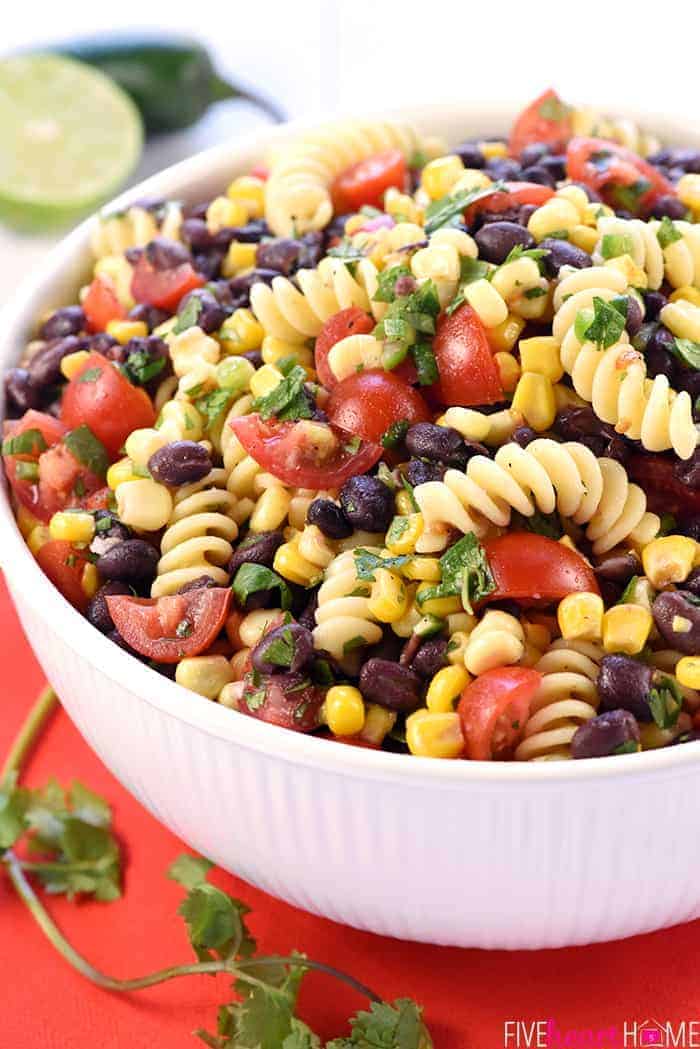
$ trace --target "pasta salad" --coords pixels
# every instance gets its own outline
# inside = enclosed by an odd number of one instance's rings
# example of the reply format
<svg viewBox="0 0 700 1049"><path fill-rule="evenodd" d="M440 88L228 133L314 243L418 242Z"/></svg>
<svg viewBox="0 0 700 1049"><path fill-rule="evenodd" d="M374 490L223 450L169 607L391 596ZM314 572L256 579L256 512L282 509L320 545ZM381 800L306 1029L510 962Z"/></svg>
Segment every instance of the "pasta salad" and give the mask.
<svg viewBox="0 0 700 1049"><path fill-rule="evenodd" d="M209 201L143 200L94 224L92 278L77 299L43 318L19 365L5 374L6 416L2 453L18 524L41 568L74 607L124 650L197 694L251 717L347 744L441 759L538 761L626 754L700 738L700 151L663 146L630 122L568 106L550 89L520 113L509 133L467 139L451 147L410 127L390 122L336 122L283 145Z"/></svg>

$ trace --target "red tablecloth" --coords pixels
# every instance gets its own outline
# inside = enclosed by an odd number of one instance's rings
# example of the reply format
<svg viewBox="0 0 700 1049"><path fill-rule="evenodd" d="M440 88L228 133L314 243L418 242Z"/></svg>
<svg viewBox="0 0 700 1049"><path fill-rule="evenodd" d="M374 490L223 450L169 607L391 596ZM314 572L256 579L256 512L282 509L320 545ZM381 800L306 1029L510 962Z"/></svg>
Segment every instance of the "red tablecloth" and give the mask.
<svg viewBox="0 0 700 1049"><path fill-rule="evenodd" d="M437 1049L493 1049L516 1045L514 1026L504 1042L504 1022L553 1018L560 1030L618 1028L618 1039L593 1044L622 1046L623 1023L653 1018L676 1023L700 1017L700 922L639 938L583 948L532 953L489 952L431 947L379 938L308 915L229 877L221 880L254 908L251 924L262 948L280 953L295 948L352 973L388 998L408 994L424 1004ZM227 983L220 978L188 978L130 996L111 995L88 984L59 958L0 874L0 986L2 990L0 1049L195 1049L198 1043L190 1033L195 1027L214 1027L216 1007L226 999ZM64 783L75 777L108 798L114 808L115 826L126 847L127 860L124 898L113 904L50 902L51 911L72 940L100 969L119 976L135 976L191 957L180 919L174 914L183 892L163 874L183 845L140 807L93 755L61 710L54 717L28 767L27 781L36 784L53 775ZM43 682L0 579L0 662L3 672L0 754L4 753ZM354 993L321 976L309 976L300 1011L326 1038L344 1032L343 1020L362 1003ZM520 1046L527 1044L521 1028Z"/></svg>

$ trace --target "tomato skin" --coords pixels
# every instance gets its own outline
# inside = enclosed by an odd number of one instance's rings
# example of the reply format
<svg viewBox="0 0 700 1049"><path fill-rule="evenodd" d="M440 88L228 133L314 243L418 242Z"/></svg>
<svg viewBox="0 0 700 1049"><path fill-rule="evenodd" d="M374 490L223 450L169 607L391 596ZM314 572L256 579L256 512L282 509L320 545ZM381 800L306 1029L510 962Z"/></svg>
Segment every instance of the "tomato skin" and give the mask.
<svg viewBox="0 0 700 1049"><path fill-rule="evenodd" d="M407 165L403 153L397 149L389 149L360 161L346 169L336 177L331 186L331 196L336 214L356 211L366 205L383 210L384 192L391 187L405 189L407 177Z"/></svg>
<svg viewBox="0 0 700 1049"><path fill-rule="evenodd" d="M553 153L563 152L572 134L571 122L568 109L564 105L556 92L551 88L546 90L521 112L514 123L509 136L509 152L511 156L518 158L526 146L535 143L543 143L549 146ZM554 109L559 106L561 113L561 119L554 119L543 116L541 110L549 105Z"/></svg>
<svg viewBox="0 0 700 1049"><path fill-rule="evenodd" d="M303 674L262 675L262 684L255 685L252 674L247 674L243 680L243 689L237 708L240 712L271 724L301 732L310 732L320 725L320 710L325 698L326 689L316 685L309 684L303 688L297 688L304 681ZM265 694L261 702L261 687Z"/></svg>
<svg viewBox="0 0 700 1049"><path fill-rule="evenodd" d="M336 313L325 322L321 331L316 340L314 353L315 367L319 381L326 389L331 390L339 381L332 372L328 363L328 354L336 343L350 335L361 334L371 334L375 327L375 323L371 316L358 307L350 307Z"/></svg>
<svg viewBox="0 0 700 1049"><path fill-rule="evenodd" d="M649 509L660 514L669 513L694 516L700 514L700 490L693 489L681 481L676 474L673 460L660 455L637 453L630 458L627 467L630 478L643 488L647 496Z"/></svg>
<svg viewBox="0 0 700 1049"><path fill-rule="evenodd" d="M393 423L405 420L412 424L431 420L431 416L427 405L419 393L391 372L379 370L369 370L348 377L335 386L326 405L326 410L331 423L348 433L356 434L364 440L380 444L383 435Z"/></svg>
<svg viewBox="0 0 700 1049"><path fill-rule="evenodd" d="M228 587L213 587L153 599L137 598L126 594L106 597L110 614L119 633L129 646L141 655L162 663L177 663L180 659L198 655L210 647L223 627L232 599L232 590ZM192 628L188 636L179 637L176 632L182 621L188 621Z"/></svg>
<svg viewBox="0 0 700 1049"><path fill-rule="evenodd" d="M105 510L109 509L112 492L108 486L101 486L93 492L89 494L81 501L81 505L88 511Z"/></svg>
<svg viewBox="0 0 700 1049"><path fill-rule="evenodd" d="M113 320L124 320L127 315L127 310L120 302L111 284L104 277L96 277L91 283L87 293L81 304L87 319L88 330L93 333L105 331L108 323Z"/></svg>
<svg viewBox="0 0 700 1049"><path fill-rule="evenodd" d="M529 713L530 703L542 680L542 674L530 668L510 666L496 668L485 672L468 684L462 692L457 708L460 717L465 745L464 757L471 760L502 760L510 758L522 736Z"/></svg>
<svg viewBox="0 0 700 1049"><path fill-rule="evenodd" d="M431 388L431 392L441 404L467 407L497 403L505 399L496 363L490 348L484 327L476 313L467 303L450 315L444 313L439 317L433 347L440 377L439 382Z"/></svg>
<svg viewBox="0 0 700 1049"><path fill-rule="evenodd" d="M86 424L105 447L112 459L117 456L127 437L135 429L154 426L156 416L152 402L145 391L132 385L115 366L98 353L92 353L64 389L61 405L61 420L70 429Z"/></svg>
<svg viewBox="0 0 700 1049"><path fill-rule="evenodd" d="M659 195L675 195L675 187L654 167L633 151L608 140L590 137L576 137L571 140L567 149L567 174L573 180L582 182L599 192L615 207L614 188L630 186L641 178L650 182L650 189L638 199L638 208L641 212L650 207ZM607 154L610 158L602 168L590 158L596 154Z"/></svg>
<svg viewBox="0 0 700 1049"><path fill-rule="evenodd" d="M187 262L168 270L159 270L152 266L144 253L134 268L131 285L131 290L134 300L169 311L175 311L181 299L188 293L204 284L206 280Z"/></svg>
<svg viewBox="0 0 700 1049"><path fill-rule="evenodd" d="M47 522L55 510L61 508L60 504L47 499L47 493L42 494L40 481L35 482L19 477L17 473L17 463L24 462L39 464L42 455L46 455L37 448L35 454L3 455L7 479L18 501L24 506L40 521ZM30 430L39 430L48 449L58 445L68 428L58 420L47 414L30 409L20 420L6 422L3 433L7 439Z"/></svg>
<svg viewBox="0 0 700 1049"><path fill-rule="evenodd" d="M90 599L82 586L82 576L86 565L90 563L85 551L73 547L69 542L61 540L48 540L37 552L36 559L43 572L70 603L80 611L84 611Z"/></svg>
<svg viewBox="0 0 700 1049"><path fill-rule="evenodd" d="M364 473L380 459L383 450L380 445L364 442L356 452L348 451L343 447L354 436L332 427L338 442L338 448L330 459L316 464L312 458L313 450L305 446L303 424L291 422L263 421L257 413L232 420L231 425L244 448L263 468L287 484L310 488L338 487L351 477Z"/></svg>
<svg viewBox="0 0 700 1049"><path fill-rule="evenodd" d="M573 592L584 591L599 594L599 586L593 570L579 553L547 537L527 532L512 532L484 542L484 548L497 588L485 601L509 599L531 603L548 603L560 599Z"/></svg>
<svg viewBox="0 0 700 1049"><path fill-rule="evenodd" d="M538 207L554 196L554 190L547 186L529 182L514 181L505 183L506 189L501 191L497 191L477 201L465 211L465 223L470 226L481 212L500 213L524 205L534 205Z"/></svg>

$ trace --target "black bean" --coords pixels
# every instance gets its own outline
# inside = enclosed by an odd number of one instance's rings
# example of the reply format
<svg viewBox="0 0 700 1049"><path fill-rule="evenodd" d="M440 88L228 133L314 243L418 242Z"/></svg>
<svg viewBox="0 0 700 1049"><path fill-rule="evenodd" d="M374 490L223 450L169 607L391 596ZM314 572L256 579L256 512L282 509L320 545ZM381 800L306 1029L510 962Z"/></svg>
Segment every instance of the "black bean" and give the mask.
<svg viewBox="0 0 700 1049"><path fill-rule="evenodd" d="M221 276L221 268L225 255L225 251L215 250L204 253L195 255L192 263L195 270L208 281L213 281Z"/></svg>
<svg viewBox="0 0 700 1049"><path fill-rule="evenodd" d="M168 319L169 315L167 312L153 306L143 303L139 303L130 310L128 316L130 320L139 321L145 323L148 329L149 333L162 324Z"/></svg>
<svg viewBox="0 0 700 1049"><path fill-rule="evenodd" d="M256 266L274 271L289 276L298 268L298 259L300 251L300 242L290 238L277 238L272 240L262 242L258 244L256 252Z"/></svg>
<svg viewBox="0 0 700 1049"><path fill-rule="evenodd" d="M315 615L318 605L318 592L319 586L310 591L306 590L307 599L307 603L297 618L299 624L309 630L313 630L316 625Z"/></svg>
<svg viewBox="0 0 700 1049"><path fill-rule="evenodd" d="M191 261L190 253L184 245L178 241L159 236L150 241L145 247L145 255L148 261L153 268L160 271L166 271Z"/></svg>
<svg viewBox="0 0 700 1049"><path fill-rule="evenodd" d="M114 546L132 537L131 529L120 521L111 511L105 510L95 511L96 532L90 544L90 552L99 556L103 555Z"/></svg>
<svg viewBox="0 0 700 1049"><path fill-rule="evenodd" d="M472 169L480 169L484 167L486 159L482 151L475 142L464 142L457 146L454 151L463 161L465 168Z"/></svg>
<svg viewBox="0 0 700 1049"><path fill-rule="evenodd" d="M674 150L671 157L671 163L675 166L681 168L686 172L696 174L700 173L700 149L684 148Z"/></svg>
<svg viewBox="0 0 700 1049"><path fill-rule="evenodd" d="M565 179L567 174L567 164L566 157L563 153L544 157L539 162L539 166L545 169L553 178L557 182Z"/></svg>
<svg viewBox="0 0 700 1049"><path fill-rule="evenodd" d="M433 637L423 642L412 659L409 665L412 670L424 679L430 679L442 668L447 665L448 640L443 637Z"/></svg>
<svg viewBox="0 0 700 1049"><path fill-rule="evenodd" d="M194 441L184 440L170 443L159 449L148 459L148 469L154 479L162 484L174 487L195 483L205 477L212 470L212 461L206 448Z"/></svg>
<svg viewBox="0 0 700 1049"><path fill-rule="evenodd" d="M219 303L217 299L211 291L202 287L191 292L182 299L178 308L178 313L187 308L187 303L196 300L199 304L199 310L196 320L196 325L207 334L211 334L219 330L231 311Z"/></svg>
<svg viewBox="0 0 700 1049"><path fill-rule="evenodd" d="M385 628L380 641L364 650L364 661L374 658L390 661L395 663L400 661L402 654L406 647L393 631L389 628Z"/></svg>
<svg viewBox="0 0 700 1049"><path fill-rule="evenodd" d="M697 655L700 651L700 606L688 599L682 590L659 593L652 604L652 612L657 629L671 648L689 655Z"/></svg>
<svg viewBox="0 0 700 1049"><path fill-rule="evenodd" d="M353 528L340 506L329 499L316 499L310 505L307 512L307 522L318 527L325 536L332 539L341 539L349 537L353 533Z"/></svg>
<svg viewBox="0 0 700 1049"><path fill-rule="evenodd" d="M700 598L700 567L694 568L683 584L683 589L696 597ZM695 518L695 527L692 531L700 532L700 518Z"/></svg>
<svg viewBox="0 0 700 1049"><path fill-rule="evenodd" d="M614 710L597 716L581 725L573 736L571 743L571 754L574 759L606 757L614 754L631 743L638 744L640 740L639 728L633 715L625 710Z"/></svg>
<svg viewBox="0 0 700 1049"><path fill-rule="evenodd" d="M183 594L203 589L217 588L217 583L211 576L204 574L185 584L178 589L177 594Z"/></svg>
<svg viewBox="0 0 700 1049"><path fill-rule="evenodd" d="M73 305L58 309L44 322L39 333L40 338L47 340L58 339L70 335L76 335L85 330L86 320L82 307L78 305Z"/></svg>
<svg viewBox="0 0 700 1049"><path fill-rule="evenodd" d="M100 332L91 336L89 340L89 350L97 352L111 360L116 360L121 363L121 359L125 359L125 351L115 338L109 335L105 332ZM123 357L120 359L120 353Z"/></svg>
<svg viewBox="0 0 700 1049"><path fill-rule="evenodd" d="M513 222L499 221L484 225L475 235L480 257L498 265L502 264L516 245L526 249L534 248L536 243L533 237L523 226Z"/></svg>
<svg viewBox="0 0 700 1049"><path fill-rule="evenodd" d="M316 268L320 262L324 252L324 235L320 232L312 231L302 236L300 240L300 249L297 264L298 268L303 269Z"/></svg>
<svg viewBox="0 0 700 1049"><path fill-rule="evenodd" d="M519 207L517 215L517 222L526 228L532 215L537 210L537 206L533 204L526 204Z"/></svg>
<svg viewBox="0 0 700 1049"><path fill-rule="evenodd" d="M474 220L473 228L478 229L488 224L504 221L513 222L522 225L527 225L527 220L523 220L522 215L524 205L507 209L501 212L491 212L485 211L477 214Z"/></svg>
<svg viewBox="0 0 700 1049"><path fill-rule="evenodd" d="M605 655L601 662L597 682L597 686L601 701L602 711L611 711L617 709L623 709L628 711L641 721L648 722L652 720L649 699L653 678L653 669L649 666L625 655Z"/></svg>
<svg viewBox="0 0 700 1049"><path fill-rule="evenodd" d="M653 378L660 374L666 375L672 386L675 386L675 376L678 369L676 359L671 352L675 342L669 330L656 322L652 322L655 327L649 329L646 346L642 348L639 344L643 335L641 328L633 344L636 348L640 348L644 354L649 375ZM646 326L642 327L646 333Z"/></svg>
<svg viewBox="0 0 700 1049"><path fill-rule="evenodd" d="M405 441L406 446L411 455L441 462L451 466L462 467L466 464L468 458L465 443L460 433L451 427L445 427L426 422L416 424L410 427L406 434Z"/></svg>
<svg viewBox="0 0 700 1049"><path fill-rule="evenodd" d="M663 148L646 158L647 162L656 167L667 166L672 160L673 151L669 148Z"/></svg>
<svg viewBox="0 0 700 1049"><path fill-rule="evenodd" d="M634 295L627 295L627 313L625 326L628 333L632 338L642 327L643 317L642 308Z"/></svg>
<svg viewBox="0 0 700 1049"><path fill-rule="evenodd" d="M28 363L27 368L33 385L39 389L49 386L54 386L62 380L60 366L64 357L87 347L87 340L79 338L74 335L70 335L49 343L35 354Z"/></svg>
<svg viewBox="0 0 700 1049"><path fill-rule="evenodd" d="M192 217L184 220L181 229L182 236L185 243L189 245L193 253L198 253L210 250L215 246L213 238L209 231L204 217Z"/></svg>
<svg viewBox="0 0 700 1049"><path fill-rule="evenodd" d="M599 578L619 583L626 583L634 575L641 571L641 563L636 554L630 551L622 554L611 554L604 557L594 566L594 571Z"/></svg>
<svg viewBox="0 0 700 1049"><path fill-rule="evenodd" d="M673 220L685 218L687 211L685 206L678 197L672 194L665 194L656 198L650 212L650 216L659 219L667 217Z"/></svg>
<svg viewBox="0 0 700 1049"><path fill-rule="evenodd" d="M691 458L685 461L680 460L674 466L674 473L680 482L693 491L700 491L700 448L696 448Z"/></svg>
<svg viewBox="0 0 700 1049"><path fill-rule="evenodd" d="M487 160L485 166L492 180L520 181L522 175L520 165L517 161L511 158L503 157L496 157Z"/></svg>
<svg viewBox="0 0 700 1049"><path fill-rule="evenodd" d="M132 593L131 589L126 583L114 580L103 584L89 602L85 611L85 615L89 622L101 632L106 634L115 629L106 601L106 596L127 595Z"/></svg>
<svg viewBox="0 0 700 1049"><path fill-rule="evenodd" d="M243 539L234 552L228 564L228 572L233 576L244 563L252 563L271 567L277 550L285 540L282 531L268 531L270 532L251 533Z"/></svg>
<svg viewBox="0 0 700 1049"><path fill-rule="evenodd" d="M4 387L8 405L8 413L13 416L21 414L30 409L35 409L40 406L41 398L40 390L33 384L29 372L24 368L18 368L8 370L4 377Z"/></svg>
<svg viewBox="0 0 700 1049"><path fill-rule="evenodd" d="M406 471L406 477L409 483L414 487L421 484L433 481L441 481L445 474L447 467L442 463L430 461L422 459L413 458L409 461Z"/></svg>
<svg viewBox="0 0 700 1049"><path fill-rule="evenodd" d="M256 369L262 366L263 361L261 351L257 350L251 350L239 355L250 362Z"/></svg>
<svg viewBox="0 0 700 1049"><path fill-rule="evenodd" d="M360 673L359 687L365 700L398 712L410 713L421 704L422 680L414 671L388 660L374 658L365 662Z"/></svg>
<svg viewBox="0 0 700 1049"><path fill-rule="evenodd" d="M290 623L271 630L252 650L252 665L262 674L297 673L310 662L314 655L313 638L311 631L297 623Z"/></svg>
<svg viewBox="0 0 700 1049"><path fill-rule="evenodd" d="M579 441L588 447L598 457L610 457L624 464L629 454L629 447L621 436L615 432L612 426L598 419L591 407L571 407L563 408L557 415L553 428L555 433L566 440Z"/></svg>
<svg viewBox="0 0 700 1049"><path fill-rule="evenodd" d="M255 219L240 227L232 227L233 239L239 242L246 243L257 243L264 237L270 235L270 231L266 221L263 219Z"/></svg>
<svg viewBox="0 0 700 1049"><path fill-rule="evenodd" d="M533 441L539 437L539 434L531 428L526 426L522 426L516 428L512 435L512 440L520 446L520 447L525 448Z"/></svg>
<svg viewBox="0 0 700 1049"><path fill-rule="evenodd" d="M550 188L555 188L556 184L556 178L553 173L541 164L538 164L522 170L522 180L546 186Z"/></svg>
<svg viewBox="0 0 700 1049"><path fill-rule="evenodd" d="M537 247L548 252L542 259L546 273L550 277L557 277L562 266L570 266L577 269L587 268L593 266L593 260L589 254L568 241L557 238L545 238Z"/></svg>
<svg viewBox="0 0 700 1049"><path fill-rule="evenodd" d="M140 539L129 539L118 543L98 558L97 569L101 576L107 580L116 580L129 583L141 583L152 580L155 576L159 557L158 551L149 543Z"/></svg>
<svg viewBox="0 0 700 1049"><path fill-rule="evenodd" d="M537 164L550 153L550 148L547 144L540 142L534 142L524 147L520 154L520 162L525 169Z"/></svg>
<svg viewBox="0 0 700 1049"><path fill-rule="evenodd" d="M388 527L394 514L394 500L393 493L389 487L375 477L361 475L349 479L343 486L340 493L340 502L346 516L354 528L372 532L384 532Z"/></svg>
<svg viewBox="0 0 700 1049"><path fill-rule="evenodd" d="M662 309L668 302L668 298L660 291L651 291L647 290L642 292L645 308L645 318L649 321L657 320Z"/></svg>

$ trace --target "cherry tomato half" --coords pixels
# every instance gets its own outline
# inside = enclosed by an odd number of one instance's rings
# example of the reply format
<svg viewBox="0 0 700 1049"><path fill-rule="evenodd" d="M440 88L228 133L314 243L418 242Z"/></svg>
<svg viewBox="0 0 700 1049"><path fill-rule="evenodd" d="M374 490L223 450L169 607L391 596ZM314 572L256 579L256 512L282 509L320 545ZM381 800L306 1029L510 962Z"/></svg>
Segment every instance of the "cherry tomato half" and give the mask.
<svg viewBox="0 0 700 1049"><path fill-rule="evenodd" d="M509 599L531 603L548 603L560 599L573 592L584 591L599 594L599 587L593 570L579 553L550 538L529 532L513 532L484 542L484 548L497 589L488 597L488 601Z"/></svg>
<svg viewBox="0 0 700 1049"><path fill-rule="evenodd" d="M376 444L381 442L381 438L393 423L407 421L409 425L430 420L430 412L420 393L392 373L379 370L369 370L348 377L335 386L326 405L326 410L332 424L349 433Z"/></svg>
<svg viewBox="0 0 700 1049"><path fill-rule="evenodd" d="M529 182L514 181L505 183L506 189L497 191L479 200L470 206L465 213L465 221L469 226L473 223L477 215L483 212L500 213L524 205L532 205L539 207L554 195L554 190L547 186Z"/></svg>
<svg viewBox="0 0 700 1049"><path fill-rule="evenodd" d="M307 733L320 725L320 710L325 698L326 689L312 684L301 675L269 676L263 678L262 683L256 684L252 674L247 674L243 680L243 689L237 708L240 712L281 727Z"/></svg>
<svg viewBox="0 0 700 1049"><path fill-rule="evenodd" d="M332 426L328 427L336 440L335 450L328 456L324 456L313 438L313 431L303 422L291 422L263 421L257 413L232 420L231 425L245 450L259 465L287 484L310 488L340 487L348 478L367 472L382 456L382 446L362 441L355 449L352 435ZM314 428L324 424L314 423Z"/></svg>
<svg viewBox="0 0 700 1049"><path fill-rule="evenodd" d="M105 277L97 277L91 283L87 293L82 302L82 307L86 316L89 332L104 332L108 323L113 320L123 320L127 315L126 308L121 304L110 282Z"/></svg>
<svg viewBox="0 0 700 1049"><path fill-rule="evenodd" d="M467 407L497 403L505 398L497 367L490 348L484 327L476 313L467 303L450 315L443 314L439 317L433 347L440 377L439 382L430 390L441 404Z"/></svg>
<svg viewBox="0 0 700 1049"><path fill-rule="evenodd" d="M131 290L134 300L169 311L175 311L181 299L189 292L205 283L204 279L187 261L171 269L159 270L152 266L145 255L141 255L132 274Z"/></svg>
<svg viewBox="0 0 700 1049"><path fill-rule="evenodd" d="M70 429L86 424L112 457L116 457L129 434L136 429L153 426L156 418L152 402L145 391L132 385L115 366L98 353L91 353L64 390L61 405L61 419Z"/></svg>
<svg viewBox="0 0 700 1049"><path fill-rule="evenodd" d="M571 179L584 183L600 193L611 206L624 208L635 213L643 212L651 206L659 195L675 195L675 187L658 170L633 151L608 140L588 137L576 137L571 140L567 149L567 173Z"/></svg>
<svg viewBox="0 0 700 1049"><path fill-rule="evenodd" d="M36 555L37 562L45 574L69 602L80 611L84 611L89 601L89 597L82 585L83 574L86 566L90 563L85 551L77 549L68 542L61 540L50 540L41 546Z"/></svg>
<svg viewBox="0 0 700 1049"><path fill-rule="evenodd" d="M536 143L548 145L552 153L563 153L572 134L570 111L553 89L547 89L520 113L513 125L509 139L509 151L512 157L519 157L526 146Z"/></svg>
<svg viewBox="0 0 700 1049"><path fill-rule="evenodd" d="M406 159L399 149L390 149L360 161L346 169L336 177L331 186L331 196L336 214L356 211L366 205L382 209L385 191L392 186L403 190L406 186L407 172Z"/></svg>
<svg viewBox="0 0 700 1049"><path fill-rule="evenodd" d="M67 431L67 427L58 420L47 414L29 409L20 420L6 422L4 428L4 436L6 440L18 437L31 431L37 431L38 435L36 439L28 438L27 451L19 454L3 454L6 475L16 497L37 519L45 522L49 520L53 512L60 507L42 499L39 482L40 478L39 467L40 456L59 442Z"/></svg>
<svg viewBox="0 0 700 1049"><path fill-rule="evenodd" d="M502 760L510 758L522 736L529 713L530 703L540 684L543 675L530 668L508 666L487 671L468 684L462 692L458 705L465 745L464 757L473 760Z"/></svg>
<svg viewBox="0 0 700 1049"><path fill-rule="evenodd" d="M350 335L363 334L369 334L374 330L375 324L373 318L358 307L350 307L338 312L327 320L316 340L314 353L315 367L319 381L327 389L332 389L338 382L328 363L328 354L335 344Z"/></svg>
<svg viewBox="0 0 700 1049"><path fill-rule="evenodd" d="M227 587L212 587L151 599L134 598L128 595L118 595L107 597L109 611L117 629L128 645L141 655L162 663L175 663L184 658L198 655L210 647L224 625L232 597L232 590Z"/></svg>

